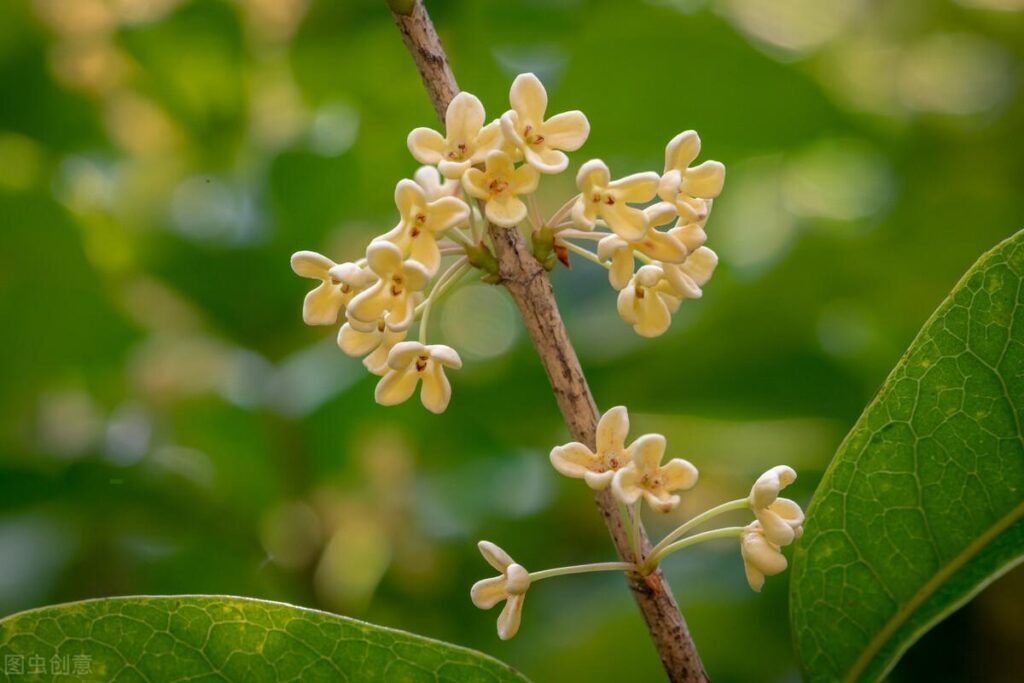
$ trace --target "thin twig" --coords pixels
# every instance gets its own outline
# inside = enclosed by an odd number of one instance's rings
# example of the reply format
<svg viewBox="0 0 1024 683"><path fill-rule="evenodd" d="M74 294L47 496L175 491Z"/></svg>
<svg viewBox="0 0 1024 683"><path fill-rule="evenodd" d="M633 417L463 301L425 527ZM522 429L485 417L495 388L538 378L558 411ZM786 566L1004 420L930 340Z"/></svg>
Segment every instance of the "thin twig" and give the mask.
<svg viewBox="0 0 1024 683"><path fill-rule="evenodd" d="M591 447L595 445L598 410L562 320L546 270L535 258L519 230L502 228L489 223L488 230L492 240L502 285L506 287L523 316L525 325L549 378L555 398L572 436ZM629 575L629 584L669 678L674 683L703 683L708 680L695 645L669 586L659 569L646 576ZM447 104L459 90L444 51L421 0L416 0L409 14L392 14L422 78L438 116L443 122ZM596 492L595 498L619 556L626 562L636 563L638 559L630 548L631 520L624 520L610 490ZM641 523L637 528L642 556L648 555L651 546Z"/></svg>

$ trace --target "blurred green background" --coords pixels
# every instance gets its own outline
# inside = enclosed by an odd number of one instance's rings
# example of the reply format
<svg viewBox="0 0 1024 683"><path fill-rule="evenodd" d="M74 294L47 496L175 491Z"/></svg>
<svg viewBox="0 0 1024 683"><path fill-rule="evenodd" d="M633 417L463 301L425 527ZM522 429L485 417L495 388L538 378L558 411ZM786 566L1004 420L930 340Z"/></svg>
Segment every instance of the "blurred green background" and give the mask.
<svg viewBox="0 0 1024 683"><path fill-rule="evenodd" d="M458 290L435 318L435 339L455 346L465 359L448 413L435 418L414 402L387 410L372 402L374 379L334 347L334 329L304 327L299 310L309 283L292 275L288 255L308 247L341 261L358 257L368 239L394 225L393 185L417 168L404 146L408 129L437 122L382 0L16 0L0 4L0 530L0 615L48 603L115 594L232 593L314 606L478 648L507 661L538 681L660 680L660 666L621 578L595 574L546 582L530 592L520 636L505 644L494 636L494 616L471 607L467 588L490 571L475 549L476 539L493 539L529 569L611 559L611 547L584 485L555 477L545 453L568 438L537 361L505 292L481 283ZM1020 0L719 0L486 2L429 2L461 86L480 96L492 117L504 111L513 75L532 69L547 83L554 111L580 107L592 121L592 135L564 176L544 178L539 199L549 213L571 192L574 168L599 156L618 174L661 168L664 143L687 127L702 133L704 154L728 165L726 188L707 226L722 263L703 300L686 302L667 336L643 341L618 319L604 271L582 261L555 276L558 294L600 406L628 405L636 434L657 429L703 473L678 517L744 493L758 472L785 461L801 472L794 497L805 504L838 443L931 311L980 253L1024 225L1024 3ZM709 544L672 557L667 569L714 681L796 681L799 675L789 641L786 575L770 579L762 596L748 590L734 544ZM1007 575L913 649L892 676L897 681L1010 681L1021 674L1024 573ZM674 520L652 520L652 531L665 531Z"/></svg>

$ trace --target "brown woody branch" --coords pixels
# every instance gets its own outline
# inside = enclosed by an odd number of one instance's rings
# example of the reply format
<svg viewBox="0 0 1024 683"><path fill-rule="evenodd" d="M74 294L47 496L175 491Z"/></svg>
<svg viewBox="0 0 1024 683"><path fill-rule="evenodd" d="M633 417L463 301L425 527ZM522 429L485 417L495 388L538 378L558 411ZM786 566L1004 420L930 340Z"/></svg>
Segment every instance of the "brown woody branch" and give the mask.
<svg viewBox="0 0 1024 683"><path fill-rule="evenodd" d="M599 412L561 317L546 270L535 258L519 230L489 225L501 282L509 292L521 313L527 330L550 380L557 402L572 436L593 449ZM669 586L660 569L645 577L629 576L629 584L669 678L674 683L704 682L708 680L695 645ZM448 103L459 91L444 50L421 0L389 0L395 22L418 69L436 112L443 123ZM625 561L636 562L630 543L631 518L624 519L611 491L596 492L595 499L619 556ZM650 544L640 524L642 555L650 551Z"/></svg>

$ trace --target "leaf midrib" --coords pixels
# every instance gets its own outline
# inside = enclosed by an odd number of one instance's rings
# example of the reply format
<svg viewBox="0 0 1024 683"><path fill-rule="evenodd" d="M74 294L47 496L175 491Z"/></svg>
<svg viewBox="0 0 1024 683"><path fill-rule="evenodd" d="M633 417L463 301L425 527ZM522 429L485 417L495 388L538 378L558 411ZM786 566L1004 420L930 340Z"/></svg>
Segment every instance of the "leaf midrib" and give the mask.
<svg viewBox="0 0 1024 683"><path fill-rule="evenodd" d="M857 680L884 645L921 605L937 591L951 576L985 548L995 538L1024 515L1024 500L1015 507L955 556L914 594L910 600L902 606L868 644L849 671L843 681L850 683Z"/></svg>

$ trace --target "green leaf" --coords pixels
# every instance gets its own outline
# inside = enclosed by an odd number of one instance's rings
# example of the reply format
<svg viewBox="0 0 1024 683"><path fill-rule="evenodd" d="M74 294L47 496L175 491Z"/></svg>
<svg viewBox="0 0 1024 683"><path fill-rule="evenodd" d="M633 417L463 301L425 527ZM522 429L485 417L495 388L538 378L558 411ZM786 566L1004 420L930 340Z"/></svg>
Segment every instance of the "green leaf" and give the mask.
<svg viewBox="0 0 1024 683"><path fill-rule="evenodd" d="M84 601L23 612L0 621L0 662L20 661L26 674L15 676L18 681L53 680L56 666L84 681L293 681L482 682L527 681L523 676L506 665L481 653L419 636L305 608L246 598L211 596L182 596L178 597L126 597ZM29 675L31 663L46 670L46 674Z"/></svg>
<svg viewBox="0 0 1024 683"><path fill-rule="evenodd" d="M807 678L812 681L874 681L883 677L912 643L934 625L1024 558L1024 436L1021 425L1024 408L1024 231L993 248L977 262L930 319L840 447L808 509L805 535L797 544L792 565L791 612L796 644Z"/></svg>

